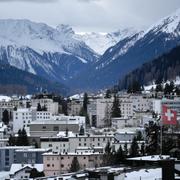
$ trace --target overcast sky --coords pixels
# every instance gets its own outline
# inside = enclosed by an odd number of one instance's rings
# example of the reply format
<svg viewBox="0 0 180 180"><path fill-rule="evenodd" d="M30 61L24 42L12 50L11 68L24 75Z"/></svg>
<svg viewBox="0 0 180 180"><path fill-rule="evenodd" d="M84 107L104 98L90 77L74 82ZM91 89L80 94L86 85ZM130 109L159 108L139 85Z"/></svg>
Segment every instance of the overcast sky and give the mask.
<svg viewBox="0 0 180 180"><path fill-rule="evenodd" d="M161 18L170 14L180 7L180 0L0 0L0 18L3 19L11 18L22 19L29 19L38 22L44 22L52 26L55 26L59 24L68 24L72 26L76 31L82 32L87 31L104 32L108 32L113 31L121 27L125 27L130 26L138 28L147 27L155 22Z"/></svg>

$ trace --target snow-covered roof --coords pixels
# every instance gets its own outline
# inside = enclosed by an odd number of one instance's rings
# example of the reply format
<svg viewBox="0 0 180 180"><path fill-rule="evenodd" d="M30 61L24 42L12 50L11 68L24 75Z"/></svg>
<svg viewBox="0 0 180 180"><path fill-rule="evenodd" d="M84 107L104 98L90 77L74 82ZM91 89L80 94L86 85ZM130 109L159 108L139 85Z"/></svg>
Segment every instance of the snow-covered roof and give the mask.
<svg viewBox="0 0 180 180"><path fill-rule="evenodd" d="M98 152L92 152L94 153L90 152L80 152L82 153L76 152L72 152L64 153L50 152L46 152L48 153L43 153L43 155L48 156L60 156L58 155L64 156L62 155L67 156L80 156L82 155L89 156L102 154Z"/></svg>
<svg viewBox="0 0 180 180"><path fill-rule="evenodd" d="M162 170L161 168L158 168L154 169L142 169L137 171L133 171L128 173L126 173L125 178L125 180L140 180L140 179L144 180L148 180L161 179L162 177Z"/></svg>
<svg viewBox="0 0 180 180"><path fill-rule="evenodd" d="M7 102L11 101L11 98L8 96L0 95L0 101L4 101Z"/></svg>
<svg viewBox="0 0 180 180"><path fill-rule="evenodd" d="M170 156L168 155L151 155L153 156L148 156L138 157L132 158L128 158L128 160L133 160L142 161L140 160L145 161L158 161L163 160L170 159Z"/></svg>
<svg viewBox="0 0 180 180"><path fill-rule="evenodd" d="M13 164L11 165L10 174L13 174L20 170L25 168L26 167L33 168L31 169L35 168L39 171L41 171L39 172L43 171L43 164Z"/></svg>
<svg viewBox="0 0 180 180"><path fill-rule="evenodd" d="M39 148L30 148L28 149L17 149L16 152L46 152L50 150L51 149Z"/></svg>

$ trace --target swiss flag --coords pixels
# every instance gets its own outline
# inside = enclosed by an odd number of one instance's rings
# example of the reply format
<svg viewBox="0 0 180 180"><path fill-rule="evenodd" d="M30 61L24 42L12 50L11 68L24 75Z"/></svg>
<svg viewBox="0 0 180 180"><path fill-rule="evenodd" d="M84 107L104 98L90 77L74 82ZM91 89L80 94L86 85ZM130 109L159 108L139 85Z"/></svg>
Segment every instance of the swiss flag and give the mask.
<svg viewBox="0 0 180 180"><path fill-rule="evenodd" d="M163 124L176 125L177 123L177 112L168 108L168 107L163 105L162 108L162 113L163 111L162 116Z"/></svg>

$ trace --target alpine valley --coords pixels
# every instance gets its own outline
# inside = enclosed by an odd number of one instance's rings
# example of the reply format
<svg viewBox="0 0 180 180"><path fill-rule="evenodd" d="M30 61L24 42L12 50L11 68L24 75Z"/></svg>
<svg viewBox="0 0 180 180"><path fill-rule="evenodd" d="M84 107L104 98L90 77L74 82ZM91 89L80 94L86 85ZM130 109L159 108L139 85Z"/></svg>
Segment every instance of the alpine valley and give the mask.
<svg viewBox="0 0 180 180"><path fill-rule="evenodd" d="M166 17L150 27L150 28L144 31L137 30L133 28L120 28L117 32L109 33L76 33L69 25L60 25L55 28L42 23L38 23L27 20L18 20L8 19L0 20L0 60L1 64L11 66L35 75L52 82L60 83L60 85L64 84L69 87L74 91L89 90L94 91L110 87L117 83L119 79L123 78L126 74L139 67L144 63L149 62L174 48L180 44L180 9L170 16Z"/></svg>

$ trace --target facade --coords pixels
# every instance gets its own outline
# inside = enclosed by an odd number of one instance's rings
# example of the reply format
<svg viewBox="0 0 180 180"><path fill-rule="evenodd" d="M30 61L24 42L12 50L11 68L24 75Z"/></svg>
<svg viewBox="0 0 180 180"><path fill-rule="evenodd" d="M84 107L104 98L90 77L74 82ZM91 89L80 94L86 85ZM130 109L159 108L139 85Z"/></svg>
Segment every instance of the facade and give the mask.
<svg viewBox="0 0 180 180"><path fill-rule="evenodd" d="M77 116L53 116L51 120L35 121L31 122L30 127L30 132L31 136L37 136L41 137L46 136L53 136L58 134L60 130L61 131L67 131L65 130L71 131L74 133L79 133L80 128L82 125L85 129L85 117Z"/></svg>
<svg viewBox="0 0 180 180"><path fill-rule="evenodd" d="M36 108L25 108L23 109L18 109L15 111L13 111L13 132L16 133L17 133L19 129L25 128L27 132L28 131L29 133L29 127L32 121L50 120L52 119L52 114L50 112L46 111L37 111Z"/></svg>
<svg viewBox="0 0 180 180"><path fill-rule="evenodd" d="M133 108L133 104L132 100L126 99L120 99L120 104L121 116L125 118L132 118L134 114Z"/></svg>
<svg viewBox="0 0 180 180"><path fill-rule="evenodd" d="M35 148L31 149L18 149L14 152L16 152L16 163L31 164L41 164L43 163L43 159L42 154L46 152L47 152L51 151L48 149Z"/></svg>
<svg viewBox="0 0 180 180"><path fill-rule="evenodd" d="M86 135L82 136L76 135L75 136L65 137L42 137L41 140L41 148L51 148L53 152L59 152L63 153L70 152L75 152L80 148L92 148L97 149L99 148L104 150L105 146L106 146L108 141L111 142L114 140L114 136L112 135Z"/></svg>
<svg viewBox="0 0 180 180"><path fill-rule="evenodd" d="M54 115L57 115L59 112L59 107L58 102L55 102L51 99L47 98L44 98L40 99L31 99L31 103L32 107L36 107L36 109L39 103L41 106L42 107L46 106L44 107L46 107L48 112L50 112Z"/></svg>
<svg viewBox="0 0 180 180"><path fill-rule="evenodd" d="M117 118L113 118L111 119L112 123L112 128L119 129L127 127L131 127L136 125L135 124L132 118L128 118L121 117Z"/></svg>
<svg viewBox="0 0 180 180"><path fill-rule="evenodd" d="M90 124L95 127L101 127L108 126L109 124L109 123L111 112L113 102L113 98L100 98L96 99L91 99L89 102L87 109L90 120Z"/></svg>
<svg viewBox="0 0 180 180"><path fill-rule="evenodd" d="M74 158L78 158L77 159L80 165L80 169L91 168L98 167L101 165L102 161L102 155L104 154L98 153L44 153L43 156L44 172L46 176L60 175L62 173L66 173L70 171L71 165Z"/></svg>
<svg viewBox="0 0 180 180"><path fill-rule="evenodd" d="M43 164L23 164L19 163L21 164L12 164L10 171L10 174L9 175L11 179L15 179L20 180L18 179L29 180L30 178L30 173L33 168L35 168L38 170L36 171L42 172L43 170Z"/></svg>
<svg viewBox="0 0 180 180"><path fill-rule="evenodd" d="M14 107L14 103L13 105L12 101L0 101L0 120L1 122L3 117L3 113L6 109L9 113L9 116L11 120L12 118L12 114Z"/></svg>
<svg viewBox="0 0 180 180"><path fill-rule="evenodd" d="M5 147L0 147L0 171L9 171L12 164L15 163L16 163L17 159L16 158L16 150L19 149L25 149L34 148L31 146L9 146Z"/></svg>
<svg viewBox="0 0 180 180"><path fill-rule="evenodd" d="M71 100L68 104L68 115L77 116L78 116L83 105L83 101L75 100Z"/></svg>

